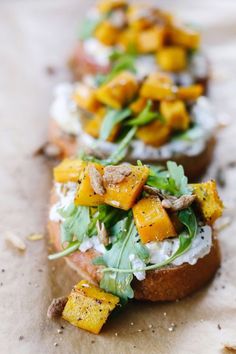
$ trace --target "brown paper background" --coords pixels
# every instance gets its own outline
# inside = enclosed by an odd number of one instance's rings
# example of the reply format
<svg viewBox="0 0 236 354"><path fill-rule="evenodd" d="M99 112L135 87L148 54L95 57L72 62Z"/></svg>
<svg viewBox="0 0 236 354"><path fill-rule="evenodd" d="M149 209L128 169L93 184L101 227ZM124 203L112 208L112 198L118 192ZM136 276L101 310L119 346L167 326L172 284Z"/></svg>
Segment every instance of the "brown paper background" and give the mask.
<svg viewBox="0 0 236 354"><path fill-rule="evenodd" d="M47 260L47 239L33 242L25 239L31 233L45 233L49 191L51 181L50 168L42 157L33 157L33 152L46 140L49 104L52 98L52 89L55 84L68 77L65 61L75 41L75 34L78 22L91 1L73 0L33 0L0 0L0 221L0 353L8 354L95 353L145 353L178 354L221 353L224 344L236 344L236 221L220 234L223 259L221 275L216 277L210 286L181 302L169 304L154 304L132 303L124 313L110 321L99 336L89 334L61 321L65 327L63 334L58 334L59 322L49 321L46 317L46 311L51 297L66 294L77 279L75 274L64 266L64 261L49 264ZM219 141L214 162L209 172L214 177L218 167L236 159L236 30L236 2L232 0L222 1L205 0L198 1L174 0L158 2L176 12L189 22L193 21L199 23L204 34L204 42L209 57L212 63L212 98L219 111L227 113L231 118L230 126L220 132ZM231 167L226 169L226 187L220 191L227 207L226 213L234 219L236 203L236 169ZM9 246L3 238L6 231L16 232L27 244L26 253L21 253ZM55 75L47 75L46 66L54 66ZM168 328L173 321L177 326L175 332L169 332ZM25 337L19 341L19 336ZM60 345L54 347L55 342ZM217 328L218 323L222 329ZM149 329L151 323L153 328Z"/></svg>

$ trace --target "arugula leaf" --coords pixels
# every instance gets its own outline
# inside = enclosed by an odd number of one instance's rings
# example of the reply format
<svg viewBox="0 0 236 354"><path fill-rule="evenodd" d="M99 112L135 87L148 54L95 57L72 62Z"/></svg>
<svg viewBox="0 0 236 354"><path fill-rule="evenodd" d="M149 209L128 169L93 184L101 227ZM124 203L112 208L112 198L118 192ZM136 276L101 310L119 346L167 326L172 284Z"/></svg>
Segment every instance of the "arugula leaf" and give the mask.
<svg viewBox="0 0 236 354"><path fill-rule="evenodd" d="M79 37L81 40L85 40L91 37L92 37L93 34L96 28L103 19L103 17L93 18L89 17L85 19L85 20L82 24L82 26L79 33Z"/></svg>
<svg viewBox="0 0 236 354"><path fill-rule="evenodd" d="M127 125L139 126L148 124L149 123L156 119L158 119L163 122L164 120L164 119L159 112L152 112L151 110L152 104L151 100L148 100L146 105L145 107L136 118L133 119L128 122L127 121Z"/></svg>
<svg viewBox="0 0 236 354"><path fill-rule="evenodd" d="M80 247L80 243L79 241L76 241L69 243L69 245L62 251L48 256L48 259L51 260L59 259L59 258L67 256L72 253L79 249L79 245Z"/></svg>
<svg viewBox="0 0 236 354"><path fill-rule="evenodd" d="M184 231L179 235L179 246L175 253L164 262L147 266L141 269L131 269L130 267L122 268L117 266L109 265L110 266L101 270L104 274L112 272L122 274L132 274L138 271L145 271L154 270L165 266L173 262L177 258L188 251L191 247L192 242L195 237L197 233L197 222L196 217L192 209L193 208L187 208L179 212L179 218L181 222L186 228L188 232Z"/></svg>
<svg viewBox="0 0 236 354"><path fill-rule="evenodd" d="M111 80L118 74L122 71L126 70L131 72L136 73L136 69L135 64L136 57L134 55L126 53L122 53L118 54L114 55L114 54L110 56L110 60L114 62L110 71L107 75L97 75L96 78L96 83L99 85L105 84ZM115 56L117 58L114 60Z"/></svg>
<svg viewBox="0 0 236 354"><path fill-rule="evenodd" d="M172 161L168 161L167 163L167 167L171 178L174 180L176 187L178 191L179 196L186 194L191 194L191 189L188 185L188 178L185 176L183 167L182 165L178 165L174 162Z"/></svg>
<svg viewBox="0 0 236 354"><path fill-rule="evenodd" d="M98 220L99 221L105 224L106 229L109 230L109 234L110 234L110 230L118 221L126 217L127 212L120 209L115 208L111 206L105 205L100 205L99 207L98 205L98 210L94 215L88 228L88 235L89 237L94 235L97 234L96 224Z"/></svg>
<svg viewBox="0 0 236 354"><path fill-rule="evenodd" d="M129 255L135 253L135 249L134 246L137 241L136 238L137 232L131 212L128 217L123 220L123 228L122 232L117 241L113 244L112 248L103 255L102 260L100 257L100 262L102 261L108 267L114 267L119 269L124 267L131 270L131 263L129 259ZM100 283L101 288L118 296L125 302L129 298L133 298L134 294L130 284L133 278L132 270L129 274L122 274L110 271L103 274L103 277Z"/></svg>
<svg viewBox="0 0 236 354"><path fill-rule="evenodd" d="M118 145L117 148L107 159L103 160L102 161L103 164L107 165L114 164L114 165L119 163L125 156L127 152L127 149L131 141L135 135L137 130L137 127L132 127L126 135L121 141Z"/></svg>
<svg viewBox="0 0 236 354"><path fill-rule="evenodd" d="M100 131L100 140L105 141L109 136L111 132L115 125L116 125L131 115L132 111L128 108L121 110L116 110L112 109L108 110L108 111L103 120Z"/></svg>
<svg viewBox="0 0 236 354"><path fill-rule="evenodd" d="M190 141L194 141L198 139L202 138L203 133L201 128L197 125L194 125L193 127L182 133L180 133L176 135L171 139L175 141L177 140Z"/></svg>
<svg viewBox="0 0 236 354"><path fill-rule="evenodd" d="M78 206L80 207L75 207L71 210L71 214L67 216L65 220L61 225L61 242L62 244L66 242L72 242L74 238L75 237L76 237L78 241L82 242L84 237L86 236L88 227L90 223L90 219L89 208L84 206Z"/></svg>
<svg viewBox="0 0 236 354"><path fill-rule="evenodd" d="M163 190L167 192L172 195L179 197L186 194L191 194L192 192L191 188L188 185L188 180L184 173L183 166L179 165L172 161L167 161L167 170L162 171L153 167L150 168L150 173L147 181L147 185Z"/></svg>

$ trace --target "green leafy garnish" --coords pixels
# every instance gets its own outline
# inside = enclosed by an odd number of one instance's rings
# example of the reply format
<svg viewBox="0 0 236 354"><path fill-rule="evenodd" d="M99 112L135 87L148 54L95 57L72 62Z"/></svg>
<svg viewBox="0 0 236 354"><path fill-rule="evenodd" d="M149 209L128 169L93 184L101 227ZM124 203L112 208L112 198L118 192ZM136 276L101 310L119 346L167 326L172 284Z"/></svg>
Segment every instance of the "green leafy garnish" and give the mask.
<svg viewBox="0 0 236 354"><path fill-rule="evenodd" d="M89 208L84 206L75 207L71 210L71 214L67 216L65 220L61 225L61 240L62 244L65 242L69 242L73 241L74 237L80 242L82 242L84 237L86 236L87 230L90 223L90 215Z"/></svg>
<svg viewBox="0 0 236 354"><path fill-rule="evenodd" d="M178 197L182 195L191 194L192 192L191 188L188 185L188 180L184 173L183 167L180 165L178 166L175 162L169 161L167 163L167 170L161 171L157 170L157 172L154 167L150 167L150 174L147 181L147 185L157 188L166 192L170 194Z"/></svg>
<svg viewBox="0 0 236 354"><path fill-rule="evenodd" d="M81 40L85 40L93 36L93 34L96 28L103 19L103 17L93 18L88 18L90 17L86 18L82 24L82 26L79 33L79 37Z"/></svg>
<svg viewBox="0 0 236 354"><path fill-rule="evenodd" d="M163 122L164 122L164 119L159 112L155 112L151 111L152 105L152 101L150 100L148 100L146 105L145 107L137 117L127 122L128 125L138 126L145 125L151 122L156 119L158 119Z"/></svg>
<svg viewBox="0 0 236 354"><path fill-rule="evenodd" d="M165 261L161 263L150 265L140 269L130 269L130 267L125 268L110 266L101 270L104 274L112 272L122 274L128 274L140 271L146 271L158 269L163 267L171 263L176 259L188 251L191 247L192 242L195 237L197 233L197 222L196 217L192 209L193 208L188 208L179 212L179 219L186 228L187 232L183 231L179 236L179 246L175 253Z"/></svg>
<svg viewBox="0 0 236 354"><path fill-rule="evenodd" d="M135 73L136 73L135 63L136 57L133 55L125 53L121 53L115 57L117 58L115 60L113 56L113 62L112 67L110 71L107 75L103 75L99 74L96 76L95 80L98 85L101 85L106 83L113 79L116 75L123 71L129 71Z"/></svg>
<svg viewBox="0 0 236 354"><path fill-rule="evenodd" d="M125 156L127 152L127 149L131 141L135 135L137 130L137 127L132 127L126 135L121 141L118 145L116 150L110 155L110 157L105 160L102 161L103 164L107 165L114 164L114 165L119 163Z"/></svg>
<svg viewBox="0 0 236 354"><path fill-rule="evenodd" d="M100 140L104 141L107 140L107 139L111 133L112 129L119 123L131 115L132 111L128 108L121 110L116 110L112 109L108 110L107 114L105 116L101 126L100 133Z"/></svg>
<svg viewBox="0 0 236 354"><path fill-rule="evenodd" d="M194 141L198 139L202 138L203 133L201 128L198 126L196 125L186 131L182 133L178 134L171 139L173 140L177 140L190 141Z"/></svg>
<svg viewBox="0 0 236 354"><path fill-rule="evenodd" d="M128 298L133 298L134 294L130 284L133 278L131 267L131 263L129 259L129 255L137 253L135 246L137 242L137 237L136 239L137 231L133 220L132 213L127 218L123 220L123 229L117 240L113 245L111 249L104 254L100 259L100 263L104 264L108 267L116 268L120 269L123 268L127 268L130 270L129 274L123 274L111 271L104 273L103 277L100 283L100 287L107 291L116 295L120 297L124 302L128 300Z"/></svg>

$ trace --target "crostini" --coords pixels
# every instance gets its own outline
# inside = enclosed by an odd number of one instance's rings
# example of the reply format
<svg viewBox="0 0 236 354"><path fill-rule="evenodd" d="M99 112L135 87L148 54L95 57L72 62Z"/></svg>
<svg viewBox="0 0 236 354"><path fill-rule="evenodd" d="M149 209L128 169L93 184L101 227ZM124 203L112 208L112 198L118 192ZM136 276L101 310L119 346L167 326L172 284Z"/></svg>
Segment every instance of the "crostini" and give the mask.
<svg viewBox="0 0 236 354"><path fill-rule="evenodd" d="M187 176L192 180L198 178L205 170L211 160L214 149L217 123L215 114L207 98L202 96L203 90L202 86L198 84L187 86L176 86L172 79L166 74L155 72L150 74L140 82L135 75L128 71L122 71L113 75L109 74L103 82L96 82L94 78L71 84L61 84L55 92L55 98L52 105L50 114L49 141L59 147L61 152L61 157L69 157L76 154L80 148L91 154L106 157L112 154L118 155L117 151L123 146L118 157L132 163L138 159L142 159L144 163L165 164L167 160L173 160L183 165Z"/></svg>
<svg viewBox="0 0 236 354"><path fill-rule="evenodd" d="M86 280L78 284L72 292L64 311L63 317L76 326L98 333L111 310L119 303L124 303L133 298L140 300L159 301L175 301L195 292L211 280L220 264L220 255L216 232L213 227L215 220L222 215L223 205L218 194L215 181L211 180L203 183L189 184L182 167L168 160L166 168L143 165L140 160L136 166L126 163L118 165L110 165L108 160L93 161L91 157L86 160L78 159L66 159L54 169L54 185L51 195L51 202L49 220L49 234L57 253L49 255L50 261L64 256L68 264ZM94 301L97 295L100 300L101 309L96 311L106 312L101 321L93 327L90 321L92 308L87 306ZM86 315L80 311L88 294ZM107 293L112 294L113 298L107 301ZM99 286L100 290L94 286Z"/></svg>
<svg viewBox="0 0 236 354"><path fill-rule="evenodd" d="M209 74L209 64L204 54L200 48L200 33L191 26L187 26L175 19L173 15L160 9L147 4L130 4L126 1L118 1L102 0L89 11L81 29L80 40L69 62L69 64L76 79L80 79L86 75L96 75L101 76L107 73L111 70L116 70L122 67L132 71L135 69L137 77L142 79L151 72L155 71L166 72L172 78L176 85L189 85L197 83L201 83L206 93Z"/></svg>

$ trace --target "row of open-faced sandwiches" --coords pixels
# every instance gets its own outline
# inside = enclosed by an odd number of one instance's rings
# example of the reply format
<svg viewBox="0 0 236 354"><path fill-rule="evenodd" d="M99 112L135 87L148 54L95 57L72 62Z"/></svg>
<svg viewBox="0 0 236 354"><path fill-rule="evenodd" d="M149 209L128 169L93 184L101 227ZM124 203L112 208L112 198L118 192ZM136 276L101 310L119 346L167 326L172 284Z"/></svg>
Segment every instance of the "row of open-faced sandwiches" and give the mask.
<svg viewBox="0 0 236 354"><path fill-rule="evenodd" d="M129 5L126 1L104 0L89 12L83 30L83 36L70 63L78 82L61 84L55 91L55 98L51 108L51 115L49 141L59 147L59 157L67 158L54 169L54 184L51 200L49 223L49 233L57 252L50 259L62 257L85 279L74 287L70 296L54 300L49 308L49 317L60 314L70 323L98 334L111 311L132 298L155 301L168 301L180 299L199 289L212 278L220 264L219 249L213 225L216 219L222 215L223 206L213 180L203 183L189 184L186 175L192 180L198 179L210 162L215 144L216 120L208 100L204 95L208 78L208 67L206 59L199 49L199 33L178 23L170 14L147 5Z"/></svg>

